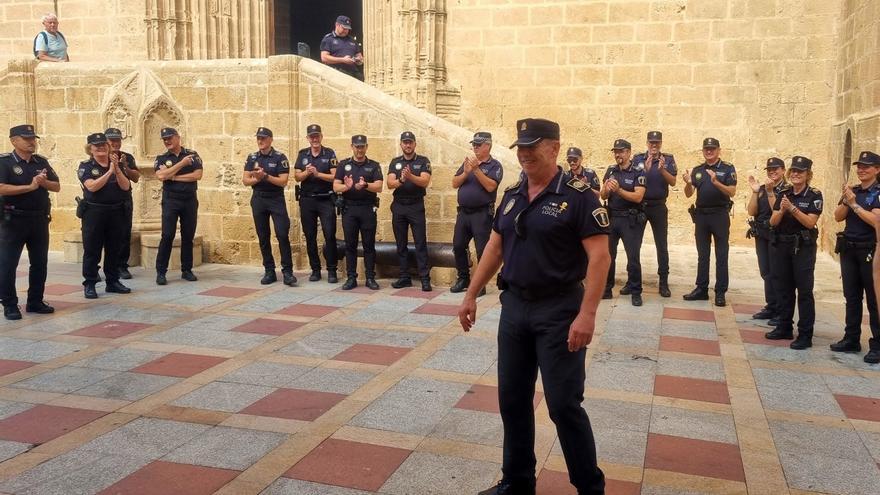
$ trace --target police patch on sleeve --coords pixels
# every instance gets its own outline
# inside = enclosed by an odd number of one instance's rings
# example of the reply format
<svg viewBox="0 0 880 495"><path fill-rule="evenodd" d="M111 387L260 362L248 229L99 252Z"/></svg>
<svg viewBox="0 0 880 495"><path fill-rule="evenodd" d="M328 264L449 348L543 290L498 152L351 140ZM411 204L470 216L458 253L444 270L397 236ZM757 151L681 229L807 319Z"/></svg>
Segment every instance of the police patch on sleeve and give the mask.
<svg viewBox="0 0 880 495"><path fill-rule="evenodd" d="M638 185L641 186L645 186L646 181L644 176L639 176L637 180Z"/></svg>
<svg viewBox="0 0 880 495"><path fill-rule="evenodd" d="M308 163L308 158L303 158L302 161L302 165L304 166L308 165L309 161Z"/></svg>
<svg viewBox="0 0 880 495"><path fill-rule="evenodd" d="M87 171L83 168L80 168L78 171L78 175L81 180L84 176L86 172Z"/></svg>
<svg viewBox="0 0 880 495"><path fill-rule="evenodd" d="M823 201L822 199L818 199L813 201L814 207L818 210L822 210L823 205Z"/></svg>
<svg viewBox="0 0 880 495"><path fill-rule="evenodd" d="M730 175L731 180L736 181L737 179L736 172L734 171L735 172L731 172Z"/></svg>
<svg viewBox="0 0 880 495"><path fill-rule="evenodd" d="M288 160L282 160L281 164L281 168L286 170L289 169L289 164Z"/></svg>
<svg viewBox="0 0 880 495"><path fill-rule="evenodd" d="M334 167L336 167L338 162L336 158L331 158L330 160L330 164L331 168Z"/></svg>
<svg viewBox="0 0 880 495"><path fill-rule="evenodd" d="M593 210L592 215L595 220L600 227L604 228L608 228L610 225L610 219L607 211L604 207L600 207Z"/></svg>
<svg viewBox="0 0 880 495"><path fill-rule="evenodd" d="M517 198L511 198L505 206L503 212L504 215L507 215L512 209L515 203L516 199Z"/></svg>
<svg viewBox="0 0 880 495"><path fill-rule="evenodd" d="M97 177L101 175L100 170L96 167L91 169L91 174L93 177Z"/></svg>

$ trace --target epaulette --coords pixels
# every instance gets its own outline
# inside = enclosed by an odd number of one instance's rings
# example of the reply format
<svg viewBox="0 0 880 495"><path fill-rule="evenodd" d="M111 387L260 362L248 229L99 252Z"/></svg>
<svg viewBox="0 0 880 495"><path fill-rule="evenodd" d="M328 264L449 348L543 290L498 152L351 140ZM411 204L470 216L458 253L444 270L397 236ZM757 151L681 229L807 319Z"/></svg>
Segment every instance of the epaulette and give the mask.
<svg viewBox="0 0 880 495"><path fill-rule="evenodd" d="M573 178L567 182L566 185L577 191L582 193L590 188L590 186L578 178Z"/></svg>
<svg viewBox="0 0 880 495"><path fill-rule="evenodd" d="M12 156L12 154L10 153L0 153L0 158L8 158Z"/></svg>
<svg viewBox="0 0 880 495"><path fill-rule="evenodd" d="M810 191L815 194L821 194L821 191L818 189L813 187L809 187Z"/></svg>
<svg viewBox="0 0 880 495"><path fill-rule="evenodd" d="M595 171L592 168L586 167L584 167L584 171L585 173L587 172L594 173L595 175Z"/></svg>
<svg viewBox="0 0 880 495"><path fill-rule="evenodd" d="M253 160L257 158L257 153L255 152L256 153L252 153L247 157L252 160Z"/></svg>
<svg viewBox="0 0 880 495"><path fill-rule="evenodd" d="M517 182L505 188L505 192L511 191L517 189L521 186L522 182L521 178L517 180Z"/></svg>
<svg viewBox="0 0 880 495"><path fill-rule="evenodd" d="M792 189L792 188L791 184L785 184L778 188L779 192L786 192Z"/></svg>
<svg viewBox="0 0 880 495"><path fill-rule="evenodd" d="M80 166L85 165L86 165L92 160L84 160L80 162Z"/></svg>
<svg viewBox="0 0 880 495"><path fill-rule="evenodd" d="M33 157L40 159L44 161L48 162L48 159L45 157L39 154L34 154Z"/></svg>
<svg viewBox="0 0 880 495"><path fill-rule="evenodd" d="M303 148L298 151L298 154L301 154L310 150L310 147L305 147L307 148Z"/></svg>

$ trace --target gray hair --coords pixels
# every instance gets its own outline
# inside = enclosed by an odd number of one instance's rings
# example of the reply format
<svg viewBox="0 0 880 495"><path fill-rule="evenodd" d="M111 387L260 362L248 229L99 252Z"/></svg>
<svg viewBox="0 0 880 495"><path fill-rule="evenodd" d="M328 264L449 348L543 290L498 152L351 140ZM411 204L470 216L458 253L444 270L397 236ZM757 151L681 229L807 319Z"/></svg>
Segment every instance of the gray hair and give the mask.
<svg viewBox="0 0 880 495"><path fill-rule="evenodd" d="M58 20L58 18L56 14L52 13L45 13L41 18L41 22L44 23L49 20Z"/></svg>

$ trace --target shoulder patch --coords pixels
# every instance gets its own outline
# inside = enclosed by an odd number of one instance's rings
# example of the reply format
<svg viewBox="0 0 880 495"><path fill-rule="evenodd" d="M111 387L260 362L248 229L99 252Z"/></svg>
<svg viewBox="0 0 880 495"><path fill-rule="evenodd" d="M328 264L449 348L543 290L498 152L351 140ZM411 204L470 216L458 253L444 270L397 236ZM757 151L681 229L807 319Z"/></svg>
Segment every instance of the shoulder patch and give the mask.
<svg viewBox="0 0 880 495"><path fill-rule="evenodd" d="M566 183L567 186L581 193L589 189L589 185L584 182L580 179L575 177L570 180Z"/></svg>
<svg viewBox="0 0 880 495"><path fill-rule="evenodd" d="M511 191L519 188L522 183L521 177L518 181L513 184L505 188L505 192Z"/></svg>
<svg viewBox="0 0 880 495"><path fill-rule="evenodd" d="M12 154L10 153L2 153L1 155L0 153L0 158L7 158L12 156Z"/></svg>
<svg viewBox="0 0 880 495"><path fill-rule="evenodd" d="M604 228L608 228L610 225L610 218L607 211L605 207L600 207L593 210L592 215L595 220L600 227Z"/></svg>
<svg viewBox="0 0 880 495"><path fill-rule="evenodd" d="M646 184L645 177L644 175L640 175L637 180L638 184L638 185L643 186Z"/></svg>

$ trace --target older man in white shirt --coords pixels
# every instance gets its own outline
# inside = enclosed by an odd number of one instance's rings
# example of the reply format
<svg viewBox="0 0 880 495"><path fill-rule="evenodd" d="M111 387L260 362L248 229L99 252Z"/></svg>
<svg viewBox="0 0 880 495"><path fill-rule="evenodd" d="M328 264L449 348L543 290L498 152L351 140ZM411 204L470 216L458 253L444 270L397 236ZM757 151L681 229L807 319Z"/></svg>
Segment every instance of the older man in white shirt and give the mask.
<svg viewBox="0 0 880 495"><path fill-rule="evenodd" d="M42 23L44 27L44 31L38 33L34 40L34 52L37 59L41 61L60 62L65 62L69 61L69 57L67 53L68 45L64 36L58 29L59 22L57 16L51 13L47 13L42 18Z"/></svg>

